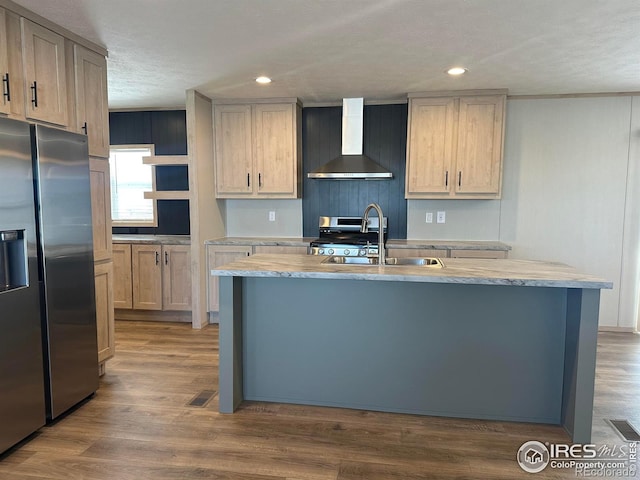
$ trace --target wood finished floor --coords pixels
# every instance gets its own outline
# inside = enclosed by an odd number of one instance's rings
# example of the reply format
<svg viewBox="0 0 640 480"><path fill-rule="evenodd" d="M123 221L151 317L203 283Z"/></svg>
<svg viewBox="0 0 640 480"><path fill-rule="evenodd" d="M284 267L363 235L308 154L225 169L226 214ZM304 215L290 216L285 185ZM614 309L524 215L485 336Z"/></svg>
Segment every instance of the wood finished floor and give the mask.
<svg viewBox="0 0 640 480"><path fill-rule="evenodd" d="M0 458L0 480L142 480L147 479L360 480L576 478L573 472L547 470L535 475L523 473L514 461L519 445L528 440L567 442L569 437L557 426L452 419L291 405L245 402L234 416L217 414L217 397L204 407L185 406L201 390L217 388L217 328L212 325L198 332L184 324L116 322L117 354L107 365L107 372L95 397L53 425L43 428L27 442ZM626 418L640 427L640 335L603 333L599 337L593 442L619 444L623 443L602 418Z"/></svg>

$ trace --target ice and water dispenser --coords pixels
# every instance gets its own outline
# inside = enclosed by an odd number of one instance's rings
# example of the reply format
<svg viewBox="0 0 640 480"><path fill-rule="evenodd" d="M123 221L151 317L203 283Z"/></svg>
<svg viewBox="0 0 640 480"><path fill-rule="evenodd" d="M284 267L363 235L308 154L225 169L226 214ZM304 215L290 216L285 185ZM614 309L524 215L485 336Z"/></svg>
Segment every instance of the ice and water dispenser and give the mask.
<svg viewBox="0 0 640 480"><path fill-rule="evenodd" d="M28 286L27 253L24 230L6 230L0 232L0 292L6 291L21 287Z"/></svg>

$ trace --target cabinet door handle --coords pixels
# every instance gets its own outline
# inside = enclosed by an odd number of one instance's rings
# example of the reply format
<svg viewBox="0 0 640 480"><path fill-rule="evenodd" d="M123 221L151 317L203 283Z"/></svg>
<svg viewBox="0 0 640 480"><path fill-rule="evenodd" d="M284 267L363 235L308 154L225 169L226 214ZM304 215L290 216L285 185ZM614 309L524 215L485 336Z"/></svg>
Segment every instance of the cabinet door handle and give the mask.
<svg viewBox="0 0 640 480"><path fill-rule="evenodd" d="M251 174L247 173L247 187L250 187L250 175Z"/></svg>
<svg viewBox="0 0 640 480"><path fill-rule="evenodd" d="M263 187L262 186L261 173L259 173L259 188Z"/></svg>
<svg viewBox="0 0 640 480"><path fill-rule="evenodd" d="M38 106L37 89L37 83L35 80L30 88L32 92L32 96L31 103L32 103L34 108L37 108Z"/></svg>
<svg viewBox="0 0 640 480"><path fill-rule="evenodd" d="M164 253L165 259L165 265L168 265L168 252L166 252Z"/></svg>
<svg viewBox="0 0 640 480"><path fill-rule="evenodd" d="M84 124L81 128L84 132L85 135L88 135L88 129L87 122L84 122Z"/></svg>
<svg viewBox="0 0 640 480"><path fill-rule="evenodd" d="M155 264L158 265L159 263L159 252L156 251L155 254Z"/></svg>
<svg viewBox="0 0 640 480"><path fill-rule="evenodd" d="M446 171L445 174L445 187L449 186L448 185L448 171Z"/></svg>
<svg viewBox="0 0 640 480"><path fill-rule="evenodd" d="M7 102L11 102L10 95L10 82L9 73L7 72L3 77L2 82L3 80L3 97L5 98Z"/></svg>
<svg viewBox="0 0 640 480"><path fill-rule="evenodd" d="M460 188L461 184L462 171L459 171L458 178L458 185Z"/></svg>

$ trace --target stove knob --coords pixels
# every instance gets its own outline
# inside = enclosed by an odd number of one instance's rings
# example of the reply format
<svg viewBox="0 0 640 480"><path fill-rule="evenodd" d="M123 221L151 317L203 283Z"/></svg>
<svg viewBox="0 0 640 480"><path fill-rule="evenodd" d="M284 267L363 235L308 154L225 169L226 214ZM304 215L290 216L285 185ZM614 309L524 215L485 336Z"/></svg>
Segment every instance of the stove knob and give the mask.
<svg viewBox="0 0 640 480"><path fill-rule="evenodd" d="M359 253L360 256L364 256L366 255L366 251L364 250L360 250Z"/></svg>
<svg viewBox="0 0 640 480"><path fill-rule="evenodd" d="M330 255L333 255L334 254L334 250L332 249L328 249L327 253Z"/></svg>
<svg viewBox="0 0 640 480"><path fill-rule="evenodd" d="M319 255L323 255L324 254L324 250L325 249L322 248L318 249L318 253Z"/></svg>
<svg viewBox="0 0 640 480"><path fill-rule="evenodd" d="M349 255L350 251L349 249L345 249L344 251L344 255L347 256Z"/></svg>

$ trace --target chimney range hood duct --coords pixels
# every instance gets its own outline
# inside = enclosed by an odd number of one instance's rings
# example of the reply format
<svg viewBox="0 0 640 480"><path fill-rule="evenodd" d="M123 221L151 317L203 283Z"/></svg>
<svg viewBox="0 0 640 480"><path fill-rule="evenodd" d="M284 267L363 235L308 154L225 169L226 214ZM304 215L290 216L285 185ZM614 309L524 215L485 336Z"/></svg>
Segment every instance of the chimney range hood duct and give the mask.
<svg viewBox="0 0 640 480"><path fill-rule="evenodd" d="M343 102L342 131L342 155L328 162L312 172L307 174L308 178L315 179L329 179L334 180L338 179L351 180L357 179L376 180L388 179L393 177L392 173L366 156L362 154L363 134L363 98L345 98Z"/></svg>

